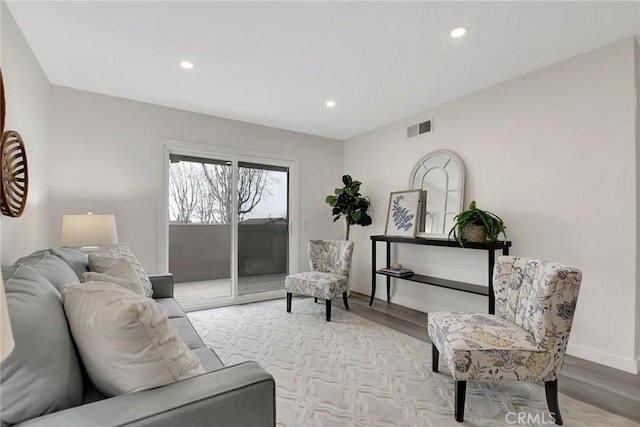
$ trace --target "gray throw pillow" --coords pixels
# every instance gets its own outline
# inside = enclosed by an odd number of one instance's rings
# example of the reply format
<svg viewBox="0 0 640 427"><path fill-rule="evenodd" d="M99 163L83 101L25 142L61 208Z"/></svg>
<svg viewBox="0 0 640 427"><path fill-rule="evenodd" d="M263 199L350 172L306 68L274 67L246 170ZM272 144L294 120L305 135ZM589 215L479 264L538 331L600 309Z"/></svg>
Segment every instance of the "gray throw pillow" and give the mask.
<svg viewBox="0 0 640 427"><path fill-rule="evenodd" d="M16 348L0 366L0 387L2 391L2 409L0 416L2 423L11 424L17 423L60 410L79 405L81 401L83 388L81 370L75 348L70 333L59 292L55 288L46 278L29 266L22 264L2 268L9 316Z"/></svg>
<svg viewBox="0 0 640 427"><path fill-rule="evenodd" d="M75 273L67 263L58 257L46 250L41 250L22 258L18 259L15 264L26 264L41 274L58 289L62 284L79 283L79 279Z"/></svg>
<svg viewBox="0 0 640 427"><path fill-rule="evenodd" d="M83 273L89 271L88 262L88 257L86 253L82 252L79 248L63 247L51 249L52 253L60 258L68 264L73 270L80 281L84 280L83 279Z"/></svg>

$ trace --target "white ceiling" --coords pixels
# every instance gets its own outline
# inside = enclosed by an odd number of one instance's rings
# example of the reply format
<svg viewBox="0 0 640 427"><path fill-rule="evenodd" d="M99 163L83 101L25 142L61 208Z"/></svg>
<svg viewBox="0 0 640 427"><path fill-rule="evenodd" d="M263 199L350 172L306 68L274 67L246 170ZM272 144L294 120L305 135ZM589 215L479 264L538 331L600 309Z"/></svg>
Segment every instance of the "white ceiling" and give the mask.
<svg viewBox="0 0 640 427"><path fill-rule="evenodd" d="M7 1L8 6L51 83L196 112L344 140L469 93L621 39L640 33L640 7L638 2L358 2L324 2L102 1L43 2ZM453 40L448 33L460 25L469 29L466 37ZM187 72L178 66L183 58L192 61L196 68ZM331 110L324 105L327 99L334 99L338 105Z"/></svg>

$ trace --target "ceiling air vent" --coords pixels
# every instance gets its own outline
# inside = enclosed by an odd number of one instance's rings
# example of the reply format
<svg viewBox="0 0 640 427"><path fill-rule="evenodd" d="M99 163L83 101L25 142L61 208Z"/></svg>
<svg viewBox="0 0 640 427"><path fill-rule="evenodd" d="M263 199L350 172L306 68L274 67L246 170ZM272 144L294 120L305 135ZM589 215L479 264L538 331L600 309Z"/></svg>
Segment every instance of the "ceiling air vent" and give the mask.
<svg viewBox="0 0 640 427"><path fill-rule="evenodd" d="M418 136L427 133L431 132L432 129L431 124L431 119L423 122L407 127L407 137L409 138Z"/></svg>

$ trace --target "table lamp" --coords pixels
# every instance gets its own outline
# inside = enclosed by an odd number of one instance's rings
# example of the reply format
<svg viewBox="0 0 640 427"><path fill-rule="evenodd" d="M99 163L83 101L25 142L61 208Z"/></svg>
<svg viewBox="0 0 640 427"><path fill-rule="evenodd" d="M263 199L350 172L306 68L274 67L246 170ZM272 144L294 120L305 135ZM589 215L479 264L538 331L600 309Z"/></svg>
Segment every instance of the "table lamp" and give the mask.
<svg viewBox="0 0 640 427"><path fill-rule="evenodd" d="M62 232L61 244L64 246L81 247L81 250L87 252L97 251L99 245L109 245L118 243L117 233L115 219L115 215L111 214L105 215L96 215L90 213L83 215L63 215Z"/></svg>

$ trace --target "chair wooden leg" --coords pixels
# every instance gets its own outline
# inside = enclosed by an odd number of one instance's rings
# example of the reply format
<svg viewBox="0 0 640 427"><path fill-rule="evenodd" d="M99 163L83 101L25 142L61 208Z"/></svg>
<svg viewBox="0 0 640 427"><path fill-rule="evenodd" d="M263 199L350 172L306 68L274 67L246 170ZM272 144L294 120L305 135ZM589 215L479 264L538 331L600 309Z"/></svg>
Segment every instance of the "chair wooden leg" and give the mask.
<svg viewBox="0 0 640 427"><path fill-rule="evenodd" d="M463 422L466 390L466 381L455 381L455 418L457 422Z"/></svg>
<svg viewBox="0 0 640 427"><path fill-rule="evenodd" d="M347 311L348 309L349 311L349 307L347 298L347 294L346 290L343 294L343 299L344 305Z"/></svg>
<svg viewBox="0 0 640 427"><path fill-rule="evenodd" d="M562 425L563 422L559 408L558 397L558 379L551 381L545 381L545 390L546 398L549 410L557 425Z"/></svg>
<svg viewBox="0 0 640 427"><path fill-rule="evenodd" d="M287 312L291 312L292 297L292 293L287 293L287 298L286 296L287 302Z"/></svg>
<svg viewBox="0 0 640 427"><path fill-rule="evenodd" d="M331 300L332 299L328 298L326 300L326 318L327 322L329 322L331 317Z"/></svg>
<svg viewBox="0 0 640 427"><path fill-rule="evenodd" d="M436 344L432 344L432 371L434 372L438 372L439 370L438 366L439 364L439 351L435 345Z"/></svg>

